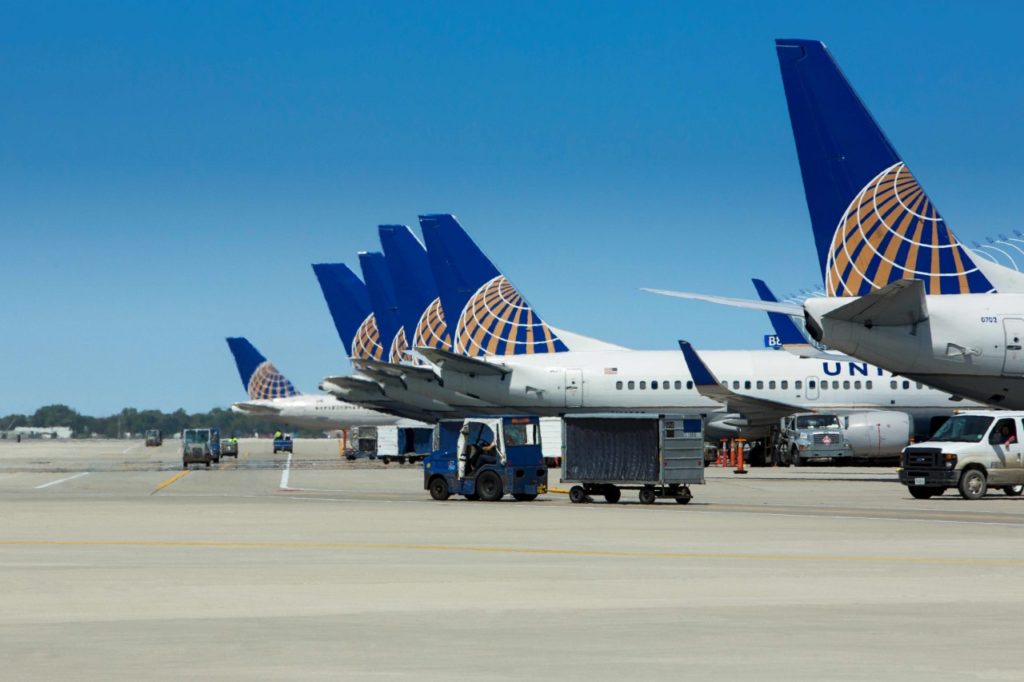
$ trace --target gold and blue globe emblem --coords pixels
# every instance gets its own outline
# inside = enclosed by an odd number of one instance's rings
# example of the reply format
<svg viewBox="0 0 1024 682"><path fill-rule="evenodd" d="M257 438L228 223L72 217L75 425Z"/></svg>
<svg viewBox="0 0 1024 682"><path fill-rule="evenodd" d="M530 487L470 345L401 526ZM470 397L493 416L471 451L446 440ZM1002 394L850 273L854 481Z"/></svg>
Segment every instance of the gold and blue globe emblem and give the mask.
<svg viewBox="0 0 1024 682"><path fill-rule="evenodd" d="M452 350L451 336L448 331L440 298L438 297L429 305L420 317L413 339L413 348L426 347L447 350Z"/></svg>
<svg viewBox="0 0 1024 682"><path fill-rule="evenodd" d="M251 399L267 399L293 396L297 393L290 381L285 378L268 360L258 366L250 378L248 384L248 393Z"/></svg>
<svg viewBox="0 0 1024 682"><path fill-rule="evenodd" d="M829 296L862 296L899 279L921 279L928 294L986 293L994 290L991 284L948 228L930 200L905 164L900 162L882 171L858 193L840 219L829 250L826 268L826 291Z"/></svg>
<svg viewBox="0 0 1024 682"><path fill-rule="evenodd" d="M472 356L493 355L510 355L563 352L568 348L535 313L519 293L504 276L499 275L482 286L468 301L458 321L456 336L456 351Z"/></svg>
<svg viewBox="0 0 1024 682"><path fill-rule="evenodd" d="M401 327L393 338L389 352L389 363L398 364L411 361L411 357L408 352L409 348L406 339L404 327Z"/></svg>
<svg viewBox="0 0 1024 682"><path fill-rule="evenodd" d="M360 325L353 339L351 346L351 354L353 359L366 359L381 360L384 356L384 348L380 341L380 334L376 323L374 314L370 313Z"/></svg>

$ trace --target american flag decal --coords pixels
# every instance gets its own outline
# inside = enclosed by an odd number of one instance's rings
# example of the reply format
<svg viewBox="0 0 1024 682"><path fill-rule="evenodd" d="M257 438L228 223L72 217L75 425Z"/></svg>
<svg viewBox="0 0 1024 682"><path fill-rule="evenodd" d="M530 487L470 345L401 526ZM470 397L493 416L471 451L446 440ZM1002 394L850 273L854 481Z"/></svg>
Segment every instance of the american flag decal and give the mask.
<svg viewBox="0 0 1024 682"><path fill-rule="evenodd" d="M615 367L604 368L604 374L607 375L616 375L617 373L617 368Z"/></svg>

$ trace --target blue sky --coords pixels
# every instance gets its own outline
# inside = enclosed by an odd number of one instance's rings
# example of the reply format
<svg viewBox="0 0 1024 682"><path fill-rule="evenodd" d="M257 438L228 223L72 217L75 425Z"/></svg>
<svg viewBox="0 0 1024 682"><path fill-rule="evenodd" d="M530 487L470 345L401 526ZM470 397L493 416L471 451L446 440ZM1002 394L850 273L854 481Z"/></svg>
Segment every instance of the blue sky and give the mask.
<svg viewBox="0 0 1024 682"><path fill-rule="evenodd" d="M757 348L769 325L759 314L643 295L636 288L650 286L751 296L750 275L760 275L782 293L814 285L820 280L773 44L775 37L822 38L958 235L966 242L1022 227L1024 57L1017 46L1023 11L1013 4L911 3L560 3L29 3L0 6L0 205L3 386L0 415L61 401L90 414L108 414L126 406L199 410L244 397L224 336L245 334L303 390L312 391L323 375L349 369L309 264L340 260L356 266L355 251L377 248L376 224L413 223L421 212L453 212L549 323L637 348L672 348L679 337L705 348Z"/></svg>

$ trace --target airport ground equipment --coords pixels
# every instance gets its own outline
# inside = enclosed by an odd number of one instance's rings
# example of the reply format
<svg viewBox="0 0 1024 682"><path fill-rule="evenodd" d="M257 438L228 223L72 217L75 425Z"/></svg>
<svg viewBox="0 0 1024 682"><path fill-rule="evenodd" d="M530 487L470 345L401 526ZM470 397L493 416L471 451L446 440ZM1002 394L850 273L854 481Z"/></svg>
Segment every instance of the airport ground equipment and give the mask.
<svg viewBox="0 0 1024 682"><path fill-rule="evenodd" d="M287 435L284 435L279 438L275 438L273 442L273 453L284 452L293 453L293 441L291 437Z"/></svg>
<svg viewBox="0 0 1024 682"><path fill-rule="evenodd" d="M424 486L434 500L446 500L452 495L462 495L471 500L497 501L509 493L518 501L532 501L539 495L547 492L547 471L541 447L540 423L538 417L471 417L464 420L443 420L435 427L434 450L424 461ZM493 456L494 463L482 463L481 457ZM489 452L484 446L491 443L496 446Z"/></svg>
<svg viewBox="0 0 1024 682"><path fill-rule="evenodd" d="M150 429L145 432L145 445L148 447L158 447L162 445L162 432L158 429Z"/></svg>
<svg viewBox="0 0 1024 682"><path fill-rule="evenodd" d="M238 458L238 442L237 438L231 437L221 441L221 457L231 457Z"/></svg>
<svg viewBox="0 0 1024 682"><path fill-rule="evenodd" d="M421 462L432 450L433 428L415 427L379 426L375 427L359 427L353 430L353 447L345 452L346 459L353 461L358 458L365 457L372 459L380 459L385 465L395 461L401 464Z"/></svg>
<svg viewBox="0 0 1024 682"><path fill-rule="evenodd" d="M671 498L684 505L693 498L689 486L704 483L704 418L700 415L597 414L566 416L563 421L563 440L562 481L574 484L568 493L573 503L587 502L592 495L601 495L610 503L619 502L622 489L637 489L641 503L651 504L658 498Z"/></svg>
<svg viewBox="0 0 1024 682"><path fill-rule="evenodd" d="M187 469L192 463L203 463L207 468L213 463L219 462L221 454L221 447L219 427L207 428L187 429L182 432L182 449L183 469Z"/></svg>
<svg viewBox="0 0 1024 682"><path fill-rule="evenodd" d="M811 459L827 458L833 461L852 457L853 453L848 442L844 436L842 423L840 417L834 414L822 413L798 413L784 417L781 421L776 446L777 450L783 461L799 466Z"/></svg>
<svg viewBox="0 0 1024 682"><path fill-rule="evenodd" d="M990 488L999 488L1008 496L1020 496L1024 490L1024 451L1019 440L1024 433L1021 422L1024 412L976 411L954 415L926 442L908 446L903 451L899 478L915 499L924 499L943 494L948 488L956 488L963 498L973 500L982 498Z"/></svg>

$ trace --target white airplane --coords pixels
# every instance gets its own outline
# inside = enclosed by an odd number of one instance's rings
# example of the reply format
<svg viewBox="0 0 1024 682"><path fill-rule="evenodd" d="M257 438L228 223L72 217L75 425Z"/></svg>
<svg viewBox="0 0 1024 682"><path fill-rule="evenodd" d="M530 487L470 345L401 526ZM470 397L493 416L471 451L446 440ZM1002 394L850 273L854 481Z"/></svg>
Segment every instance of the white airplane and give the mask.
<svg viewBox="0 0 1024 682"><path fill-rule="evenodd" d="M1024 408L1024 274L990 261L964 246L955 236L841 72L828 50L819 41L779 40L777 49L804 185L827 296L807 299L801 308L777 303L775 312L803 314L809 332L815 340L906 377L973 400L1014 409ZM672 292L659 292L746 307L769 309L756 303Z"/></svg>
<svg viewBox="0 0 1024 682"><path fill-rule="evenodd" d="M711 351L703 354L704 361L732 390L727 398L713 399L701 393L679 351L635 351L549 327L473 242L452 216L425 216L421 222L443 310L459 310L454 327L444 326L444 336L451 339L450 345L418 346L414 350L434 364L430 367L407 368L377 360L368 363L372 370L405 373L406 390L415 392L422 381L443 385L451 405L459 407L457 395L465 395L508 412L553 416L573 412L697 411L710 413L709 430L714 433L760 436L783 415L806 410L861 413L865 421L908 431L908 435L926 435L934 430L933 419L944 419L964 403L908 380L897 380L881 370L843 356L801 357L778 351ZM344 384L329 376L324 383L333 384L340 395L349 395ZM374 385L389 396L399 395L386 386ZM479 412L479 407L466 407L467 413Z"/></svg>
<svg viewBox="0 0 1024 682"><path fill-rule="evenodd" d="M303 428L319 430L345 429L358 426L396 426L402 428L430 427L428 424L398 417L353 404L340 401L332 395L299 393L290 381L273 366L246 338L232 337L226 339L235 360L243 384L250 399L234 403L231 407L232 411L252 416L272 419L277 422Z"/></svg>

